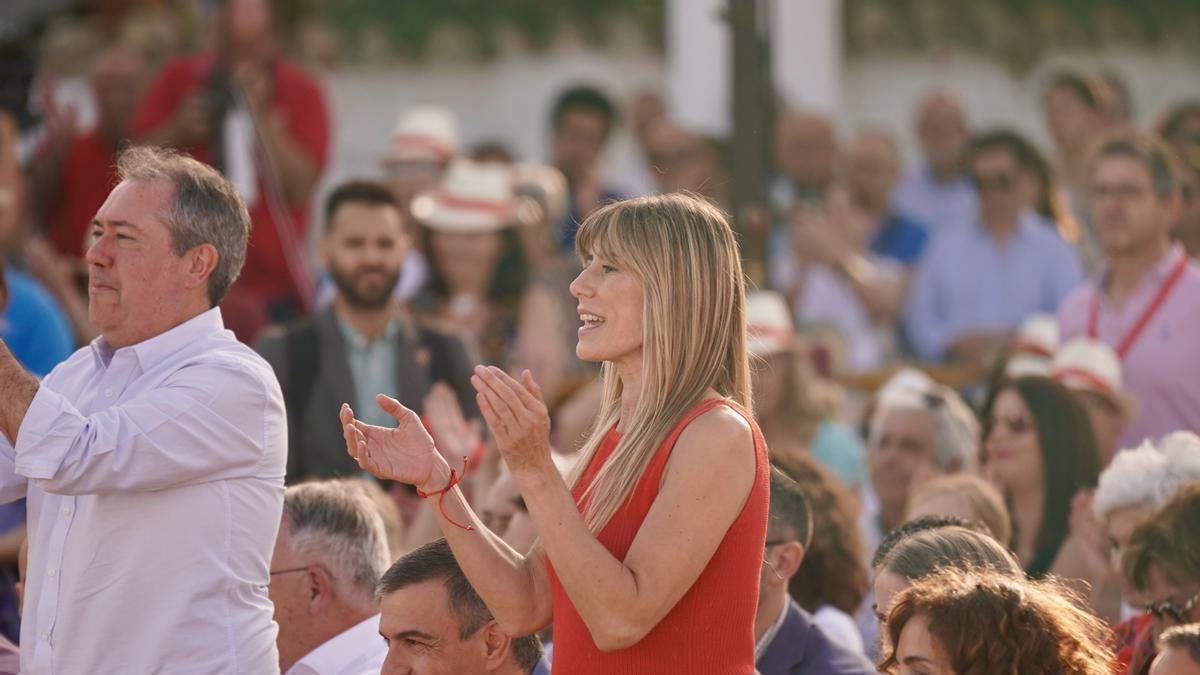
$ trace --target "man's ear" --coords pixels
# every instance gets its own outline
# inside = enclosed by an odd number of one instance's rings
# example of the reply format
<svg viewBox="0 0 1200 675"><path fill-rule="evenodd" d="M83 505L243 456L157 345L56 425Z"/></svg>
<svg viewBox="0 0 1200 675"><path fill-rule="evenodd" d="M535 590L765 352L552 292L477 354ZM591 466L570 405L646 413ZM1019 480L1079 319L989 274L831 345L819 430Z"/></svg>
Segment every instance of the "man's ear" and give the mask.
<svg viewBox="0 0 1200 675"><path fill-rule="evenodd" d="M777 573L785 579L790 580L798 571L802 563L806 553L805 549L799 542L790 542L778 547L777 560L775 567Z"/></svg>
<svg viewBox="0 0 1200 675"><path fill-rule="evenodd" d="M207 286L209 278L214 271L219 261L219 253L213 245L208 243L204 243L194 247L185 253L187 264L186 270L187 274L187 287L192 288L203 286Z"/></svg>
<svg viewBox="0 0 1200 675"><path fill-rule="evenodd" d="M480 631L482 638L482 647L484 651L484 662L489 672L499 670L510 657L512 638L501 629L497 621L493 619L486 624Z"/></svg>
<svg viewBox="0 0 1200 675"><path fill-rule="evenodd" d="M309 591L308 610L310 615L317 615L325 611L333 601L334 591L333 580L323 566L315 565L307 569L306 576Z"/></svg>

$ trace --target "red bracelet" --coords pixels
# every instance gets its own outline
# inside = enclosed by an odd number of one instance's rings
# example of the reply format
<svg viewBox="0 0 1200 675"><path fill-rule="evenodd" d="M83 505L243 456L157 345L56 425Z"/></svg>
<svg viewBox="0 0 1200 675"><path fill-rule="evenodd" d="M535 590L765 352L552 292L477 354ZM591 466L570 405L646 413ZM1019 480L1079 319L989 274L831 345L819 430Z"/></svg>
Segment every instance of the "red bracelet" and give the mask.
<svg viewBox="0 0 1200 675"><path fill-rule="evenodd" d="M474 531L475 528L469 524L464 525L457 522L448 516L444 508L444 499L446 494L457 485L461 482L466 472L468 462L468 458L464 456L463 460L464 466L464 470L463 474L458 474L456 470L451 467L450 474L450 479L447 485L443 489L427 493L417 488L417 495L422 498L427 498L435 495L439 496L439 509L442 515L448 522L457 527L469 531Z"/></svg>

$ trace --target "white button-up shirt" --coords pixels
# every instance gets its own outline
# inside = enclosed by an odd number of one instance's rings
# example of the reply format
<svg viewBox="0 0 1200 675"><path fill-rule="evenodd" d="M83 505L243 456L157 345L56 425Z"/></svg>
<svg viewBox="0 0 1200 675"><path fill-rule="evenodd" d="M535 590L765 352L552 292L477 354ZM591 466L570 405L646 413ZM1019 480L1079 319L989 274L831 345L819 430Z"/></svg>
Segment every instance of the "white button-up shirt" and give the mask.
<svg viewBox="0 0 1200 675"><path fill-rule="evenodd" d="M376 614L327 641L302 658L287 671L286 675L379 675L387 655L387 645L379 633L380 615Z"/></svg>
<svg viewBox="0 0 1200 675"><path fill-rule="evenodd" d="M270 559L281 516L287 439L283 398L270 366L224 328L219 309L212 309L166 332L135 345L112 350L102 338L76 352L44 379L24 418L14 446L0 436L0 501L28 498L29 564L21 631L23 674L258 674L279 672L273 609L266 590Z"/></svg>

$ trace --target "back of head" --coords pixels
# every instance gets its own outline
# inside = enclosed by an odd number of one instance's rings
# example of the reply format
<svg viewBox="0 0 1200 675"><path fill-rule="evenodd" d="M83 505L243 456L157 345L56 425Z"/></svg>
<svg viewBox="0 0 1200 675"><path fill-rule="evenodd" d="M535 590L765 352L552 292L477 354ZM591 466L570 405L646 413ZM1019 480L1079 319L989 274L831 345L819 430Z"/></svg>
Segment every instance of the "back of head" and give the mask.
<svg viewBox="0 0 1200 675"><path fill-rule="evenodd" d="M812 612L826 604L850 613L856 611L866 593L868 582L863 560L861 535L857 525L858 506L854 494L827 469L807 454L773 458L776 466L795 483L810 508L813 525L810 544L806 549L804 562L789 584L790 595L805 609Z"/></svg>
<svg viewBox="0 0 1200 675"><path fill-rule="evenodd" d="M773 464L770 474L770 499L768 532L777 527L789 528L799 544L807 550L812 540L813 520L811 509L802 491L795 481Z"/></svg>
<svg viewBox="0 0 1200 675"><path fill-rule="evenodd" d="M656 446L681 417L710 389L746 408L751 408L750 374L747 354L744 282L737 241L726 215L709 203L682 193L625 200L604 206L588 216L578 231L575 250L585 263L594 255L603 257L641 282L643 297L643 366L639 405L616 449L589 487L590 498L587 519L593 530L608 520L644 470ZM576 484L607 430L617 421L621 386L612 362L602 365L604 392L598 421L568 482Z"/></svg>
<svg viewBox="0 0 1200 675"><path fill-rule="evenodd" d="M1012 523L1002 494L994 485L976 474L966 473L956 473L932 477L917 487L910 498L910 508L925 499L938 496L952 496L960 500L967 508L969 515L961 514L964 518L981 523L998 542L1008 542L1012 534Z"/></svg>
<svg viewBox="0 0 1200 675"><path fill-rule="evenodd" d="M240 272L245 260L251 222L247 209L235 187L216 170L188 156L160 148L142 146L128 148L117 159L118 180L123 181L165 181L174 187L174 193L171 206L165 216L174 253L180 255L202 244L212 245L218 253L218 261L208 280L207 292L210 305L215 307L222 299Z"/></svg>
<svg viewBox="0 0 1200 675"><path fill-rule="evenodd" d="M387 567L390 557L384 522L375 503L356 480L345 480L304 483L287 488L284 500L284 523L292 550L299 558L321 564L334 579L334 587L343 601L356 609L373 611L376 606L375 585Z"/></svg>
<svg viewBox="0 0 1200 675"><path fill-rule="evenodd" d="M947 567L988 570L1018 578L1024 577L1021 566L1012 554L991 536L959 526L950 526L916 533L900 539L876 568L881 571L886 570L910 580L925 578Z"/></svg>
<svg viewBox="0 0 1200 675"><path fill-rule="evenodd" d="M1193 484L1183 488L1162 509L1156 517L1138 527L1133 533L1121 559L1122 575L1135 590L1147 590L1151 568L1157 568L1167 579L1180 584L1200 582L1200 511L1200 485Z"/></svg>
<svg viewBox="0 0 1200 675"><path fill-rule="evenodd" d="M459 565L447 541L442 537L420 547L397 560L382 576L376 588L376 596L381 598L404 588L429 581L441 581L446 591L448 607L459 624L459 640L468 639L494 618L491 612L472 586ZM542 652L541 644L535 635L520 637L512 636L512 657L526 672L531 671L541 658Z"/></svg>
<svg viewBox="0 0 1200 675"><path fill-rule="evenodd" d="M1106 675L1112 672L1113 655L1108 645L1108 631L1101 621L1080 607L1065 588L1051 582L1032 582L1001 573L948 568L915 583L897 596L887 621L892 645L898 645L905 626L915 617L923 619L932 640L946 658L951 671L959 674L1010 673L1057 673L1073 675ZM882 672L894 672L900 656L894 647L881 666Z"/></svg>
<svg viewBox="0 0 1200 675"><path fill-rule="evenodd" d="M1200 436L1189 432L1176 432L1165 437L1157 444L1150 440L1145 441L1139 447L1118 452L1100 476L1093 502L1094 514L1102 521L1119 509L1148 505L1158 510L1186 485L1200 482Z"/></svg>

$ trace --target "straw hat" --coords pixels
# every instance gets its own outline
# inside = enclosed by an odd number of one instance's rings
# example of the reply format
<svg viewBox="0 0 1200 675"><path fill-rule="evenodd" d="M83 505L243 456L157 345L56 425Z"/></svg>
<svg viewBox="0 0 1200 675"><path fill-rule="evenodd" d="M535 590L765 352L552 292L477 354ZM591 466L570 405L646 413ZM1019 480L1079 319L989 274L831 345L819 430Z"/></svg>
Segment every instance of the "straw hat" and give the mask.
<svg viewBox="0 0 1200 675"><path fill-rule="evenodd" d="M509 166L493 163L479 163L462 157L452 161L438 187L417 194L411 205L412 214L422 224L436 231L471 233L494 232L515 224L513 175Z"/></svg>
<svg viewBox="0 0 1200 675"><path fill-rule="evenodd" d="M1027 318L1019 327L1011 343L1011 355L1005 366L1005 375L1014 378L1029 375L1049 375L1052 369L1052 362L1059 343L1059 329L1056 317L1048 314L1034 314Z"/></svg>
<svg viewBox="0 0 1200 675"><path fill-rule="evenodd" d="M747 351L754 356L764 357L789 351L794 347L795 333L790 313L785 300L781 294L773 291L759 290L748 294L746 301L747 329Z"/></svg>
<svg viewBox="0 0 1200 675"><path fill-rule="evenodd" d="M382 158L384 162L446 162L459 152L459 137L456 119L448 109L436 106L422 106L406 110L399 115L390 137L388 151Z"/></svg>
<svg viewBox="0 0 1200 675"><path fill-rule="evenodd" d="M1111 347L1099 341L1087 338L1077 338L1063 345L1053 359L1052 377L1073 390L1090 392L1106 398L1128 419L1134 413L1134 402L1122 389L1122 367L1119 359Z"/></svg>

